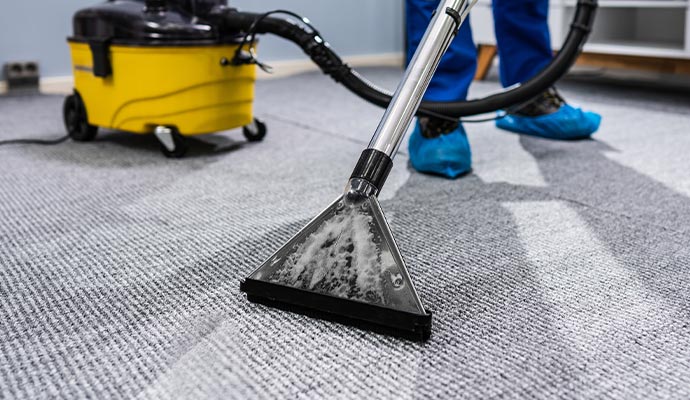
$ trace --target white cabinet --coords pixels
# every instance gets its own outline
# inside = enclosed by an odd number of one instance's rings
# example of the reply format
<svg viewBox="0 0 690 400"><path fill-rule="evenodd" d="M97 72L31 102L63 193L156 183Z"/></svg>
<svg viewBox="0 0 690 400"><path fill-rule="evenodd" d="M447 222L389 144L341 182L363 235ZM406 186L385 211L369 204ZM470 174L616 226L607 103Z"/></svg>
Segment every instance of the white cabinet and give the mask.
<svg viewBox="0 0 690 400"><path fill-rule="evenodd" d="M690 9L687 0L599 0L599 8L596 16L594 29L584 50L588 52L610 54L690 59ZM568 32L576 5L576 0L550 0L549 22L553 48L557 50ZM490 0L481 0L470 15L476 44L495 44Z"/></svg>

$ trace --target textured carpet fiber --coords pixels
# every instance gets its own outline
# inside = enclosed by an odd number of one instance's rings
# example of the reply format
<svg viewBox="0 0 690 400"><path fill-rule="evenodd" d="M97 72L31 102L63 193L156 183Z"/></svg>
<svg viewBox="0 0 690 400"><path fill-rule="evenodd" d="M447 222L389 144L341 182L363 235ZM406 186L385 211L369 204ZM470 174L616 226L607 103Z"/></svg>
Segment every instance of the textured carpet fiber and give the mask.
<svg viewBox="0 0 690 400"><path fill-rule="evenodd" d="M190 156L181 160L164 159L154 138L105 131L92 143L67 142L53 147L14 145L0 148L0 398L217 398L221 399L324 398L387 398L690 399L690 102L681 95L586 83L565 83L560 87L567 98L602 113L604 121L595 141L553 142L500 132L490 124L467 125L475 156L474 173L453 182L416 173L408 167L405 144L381 201L423 301L435 314L431 341L417 344L247 303L238 289L239 282L339 193L382 113L316 73L258 83L256 112L270 127L264 143L246 144L237 130L194 141ZM18 137L54 137L62 134L61 96L0 97L0 140ZM399 70L370 70L365 73L389 88L399 79ZM474 96L497 89L495 82L477 84Z"/></svg>

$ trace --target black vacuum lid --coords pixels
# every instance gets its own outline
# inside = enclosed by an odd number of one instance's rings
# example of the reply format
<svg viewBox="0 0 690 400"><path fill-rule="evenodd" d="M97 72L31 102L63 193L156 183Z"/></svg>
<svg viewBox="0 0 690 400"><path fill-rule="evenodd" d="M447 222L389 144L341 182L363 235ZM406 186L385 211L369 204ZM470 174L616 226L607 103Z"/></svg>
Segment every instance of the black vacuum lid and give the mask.
<svg viewBox="0 0 690 400"><path fill-rule="evenodd" d="M216 26L204 20L202 15L208 12L213 6L227 4L225 0L110 0L100 4L80 10L74 15L73 22L74 35L69 39L76 41L88 41L94 39L109 39L114 43L123 43L141 45L196 43L200 42L213 43L237 40L237 35L223 35Z"/></svg>

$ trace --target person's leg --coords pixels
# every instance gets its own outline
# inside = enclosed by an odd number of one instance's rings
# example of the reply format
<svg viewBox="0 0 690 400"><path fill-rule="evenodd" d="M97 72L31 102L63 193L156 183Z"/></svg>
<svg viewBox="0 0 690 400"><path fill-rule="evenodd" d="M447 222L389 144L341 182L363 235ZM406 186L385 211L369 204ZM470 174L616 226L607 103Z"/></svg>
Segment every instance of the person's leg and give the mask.
<svg viewBox="0 0 690 400"><path fill-rule="evenodd" d="M423 99L431 101L458 101L465 100L476 70L476 61L477 51L473 41L472 34L468 20L463 25L447 51L442 58ZM431 20L432 14L438 5L439 0L406 0L407 38L407 62L409 63L421 40Z"/></svg>
<svg viewBox="0 0 690 400"><path fill-rule="evenodd" d="M499 55L501 84L505 87L529 80L541 71L552 60L552 54L548 24L548 0L493 0L493 10L497 43ZM529 102L512 110L510 114L496 121L496 126L509 131L554 139L578 139L590 137L599 127L601 118L598 114L568 105L553 88Z"/></svg>
<svg viewBox="0 0 690 400"><path fill-rule="evenodd" d="M419 119L416 124L408 145L410 160L414 168L419 171L443 175L451 179L469 171L471 167L471 152L465 132L461 125L430 119ZM424 100L437 101L459 101L465 99L476 70L476 50L468 20L463 25L441 61L425 94ZM438 0L406 0L407 36L408 46L406 59L409 63L427 28L433 12L438 7Z"/></svg>
<svg viewBox="0 0 690 400"><path fill-rule="evenodd" d="M500 77L502 85L506 87L523 82L531 78L541 71L552 60L552 53L548 23L548 0L492 0L496 37L500 63Z"/></svg>

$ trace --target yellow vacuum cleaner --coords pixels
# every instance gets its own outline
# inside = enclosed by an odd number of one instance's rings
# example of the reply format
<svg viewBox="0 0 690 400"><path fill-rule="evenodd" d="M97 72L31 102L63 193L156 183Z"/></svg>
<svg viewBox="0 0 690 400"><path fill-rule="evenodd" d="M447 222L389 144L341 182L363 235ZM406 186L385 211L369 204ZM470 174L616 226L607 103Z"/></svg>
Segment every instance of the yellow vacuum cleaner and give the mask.
<svg viewBox="0 0 690 400"><path fill-rule="evenodd" d="M254 43L243 44L243 35L222 32L218 27L200 22L185 7L185 2L114 0L81 10L73 16L74 35L68 39L71 52L75 86L74 93L65 99L63 113L66 128L71 138L78 141L88 141L94 138L99 127L141 134L154 133L160 141L162 153L170 157L182 157L188 149L183 136L204 134L241 127L248 141L261 141L266 133L266 125L253 117L254 84L256 76L256 65L231 63L240 45L253 52ZM190 4L196 7L212 7L214 2L196 1Z"/></svg>

